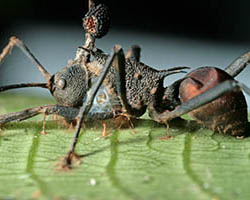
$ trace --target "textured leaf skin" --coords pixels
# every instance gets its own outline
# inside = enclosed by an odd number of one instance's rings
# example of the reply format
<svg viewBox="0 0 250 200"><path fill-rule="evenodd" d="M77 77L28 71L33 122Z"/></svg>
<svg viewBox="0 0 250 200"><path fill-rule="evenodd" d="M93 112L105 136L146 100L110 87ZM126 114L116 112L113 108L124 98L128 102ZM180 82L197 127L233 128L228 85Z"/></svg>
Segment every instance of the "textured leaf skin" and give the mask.
<svg viewBox="0 0 250 200"><path fill-rule="evenodd" d="M168 140L160 140L166 133L166 128L146 118L138 121L134 130L129 129L119 129L108 122L108 133L113 134L105 139L96 139L101 135L102 127L100 122L89 124L83 129L77 149L78 154L85 155L80 165L67 172L57 170L57 164L66 153L71 143L74 131L66 128L61 124L56 122L50 116L46 124L47 135L41 135L43 116L39 116L27 121L11 123L3 127L0 133L0 199L75 199L108 200L153 199L158 200L162 199L185 200L250 199L250 138L240 139L221 135L200 127L192 123L170 123L170 131L173 138ZM34 106L48 104L51 100L28 97L0 94L0 114Z"/></svg>

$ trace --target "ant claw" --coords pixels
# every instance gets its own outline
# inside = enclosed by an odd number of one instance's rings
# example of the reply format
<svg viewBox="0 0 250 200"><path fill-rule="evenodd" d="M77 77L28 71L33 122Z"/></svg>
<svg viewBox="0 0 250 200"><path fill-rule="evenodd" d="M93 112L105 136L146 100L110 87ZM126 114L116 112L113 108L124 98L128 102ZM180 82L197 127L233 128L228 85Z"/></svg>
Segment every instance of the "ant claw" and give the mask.
<svg viewBox="0 0 250 200"><path fill-rule="evenodd" d="M98 137L93 140L94 141L96 141L102 139L106 139L112 135L113 134L106 134L108 135L103 135Z"/></svg>
<svg viewBox="0 0 250 200"><path fill-rule="evenodd" d="M62 159L61 163L58 164L59 168L59 169L64 170L70 170L74 167L72 166L79 165L81 163L80 156L75 153L71 151L66 155L68 156L66 156Z"/></svg>
<svg viewBox="0 0 250 200"><path fill-rule="evenodd" d="M47 135L47 132L44 130L43 130L39 133L42 135Z"/></svg>
<svg viewBox="0 0 250 200"><path fill-rule="evenodd" d="M246 137L243 135L239 136L236 136L237 139L244 139Z"/></svg>
<svg viewBox="0 0 250 200"><path fill-rule="evenodd" d="M166 135L166 136L161 137L160 140L168 140L173 138L173 136Z"/></svg>

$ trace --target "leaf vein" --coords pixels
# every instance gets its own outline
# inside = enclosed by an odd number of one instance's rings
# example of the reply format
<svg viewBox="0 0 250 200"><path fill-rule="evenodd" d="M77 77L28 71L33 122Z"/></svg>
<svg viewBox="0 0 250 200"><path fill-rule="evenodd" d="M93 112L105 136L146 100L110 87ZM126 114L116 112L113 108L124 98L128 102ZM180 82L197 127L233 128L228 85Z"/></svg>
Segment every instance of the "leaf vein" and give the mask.
<svg viewBox="0 0 250 200"><path fill-rule="evenodd" d="M46 185L45 182L43 182L35 172L34 170L35 160L38 150L40 141L40 136L41 134L37 131L35 131L39 133L37 133L33 136L32 143L31 147L30 147L27 159L26 172L30 177L37 185L39 189L43 195L49 196L48 194L48 190Z"/></svg>
<svg viewBox="0 0 250 200"><path fill-rule="evenodd" d="M183 155L183 167L187 175L191 180L192 181L199 187L200 191L207 195L209 198L207 199L217 199L218 197L211 189L206 187L202 180L196 175L191 166L191 153L192 147L191 149L192 143L192 138L191 134L186 134L185 136L184 143L184 147L182 157Z"/></svg>
<svg viewBox="0 0 250 200"><path fill-rule="evenodd" d="M139 199L143 199L140 197L132 191L127 188L123 185L121 183L119 179L116 174L116 166L118 158L118 145L119 141L118 140L119 132L117 131L115 131L110 138L111 144L111 148L110 146L111 152L111 158L106 168L107 175L108 175L111 182L114 187L115 187L121 192L132 199L141 200Z"/></svg>

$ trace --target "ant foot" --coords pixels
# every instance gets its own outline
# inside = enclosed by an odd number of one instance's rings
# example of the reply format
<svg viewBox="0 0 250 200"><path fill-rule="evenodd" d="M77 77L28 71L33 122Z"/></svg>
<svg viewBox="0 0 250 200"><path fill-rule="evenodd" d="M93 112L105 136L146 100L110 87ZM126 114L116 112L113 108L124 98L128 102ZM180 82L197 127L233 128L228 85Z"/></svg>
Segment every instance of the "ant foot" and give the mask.
<svg viewBox="0 0 250 200"><path fill-rule="evenodd" d="M46 135L48 133L44 130L43 130L39 133L42 135Z"/></svg>
<svg viewBox="0 0 250 200"><path fill-rule="evenodd" d="M58 169L61 170L67 171L72 169L75 165L79 165L81 163L80 156L75 153L71 151L67 154L68 155L64 157L58 165Z"/></svg>
<svg viewBox="0 0 250 200"><path fill-rule="evenodd" d="M168 140L173 138L173 136L166 135L166 136L161 137L160 140Z"/></svg>

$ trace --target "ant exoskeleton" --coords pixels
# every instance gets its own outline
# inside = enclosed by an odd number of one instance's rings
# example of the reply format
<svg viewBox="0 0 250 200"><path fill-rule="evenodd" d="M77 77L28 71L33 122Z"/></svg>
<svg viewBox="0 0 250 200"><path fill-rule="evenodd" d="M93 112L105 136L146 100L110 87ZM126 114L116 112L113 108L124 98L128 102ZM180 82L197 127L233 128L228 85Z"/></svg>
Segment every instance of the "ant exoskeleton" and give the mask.
<svg viewBox="0 0 250 200"><path fill-rule="evenodd" d="M95 40L104 36L108 31L110 20L108 9L104 4L95 5L93 1L89 1L89 11L85 16L83 20L83 25L86 31L85 36L85 44L78 48L75 59L70 61L66 67L53 75L50 74L45 68L36 58L22 41L15 37L11 37L9 44L5 47L0 55L0 64L11 51L14 46L20 48L31 61L37 65L38 69L46 80L46 83L26 83L3 86L0 87L0 92L13 89L28 87L40 87L48 89L52 95L56 100L57 104L36 107L13 113L5 114L0 116L0 125L13 121L21 121L39 114L49 115L52 114L57 114L64 117L67 121L76 120L77 121L75 138L68 156L66 160L66 165L70 165L72 156L73 155L79 132L83 121L92 120L103 120L113 118L122 114L126 109L131 116L138 117L145 113L147 106L153 99L154 95L159 88L163 89L163 81L166 76L177 73L183 73L187 67L177 67L159 71L152 68L140 62L140 48L136 45L131 48L126 55L126 59L120 47L116 46L111 56L105 54L99 49L95 48ZM42 133L45 133L45 120L44 120ZM128 97L128 103L124 98ZM119 69L122 75L120 76Z"/></svg>
<svg viewBox="0 0 250 200"><path fill-rule="evenodd" d="M103 37L108 31L110 17L107 7L101 4L96 5L90 0L89 3L89 12L84 16L83 23L85 30L85 44L78 48L75 59L69 62L68 66L51 76L34 56L23 42L15 37L11 37L9 44L5 47L0 57L0 63L15 45L18 47L35 63L45 79L47 83L35 83L19 84L0 87L0 91L24 87L40 87L47 88L56 99L57 105L42 106L0 116L0 124L4 124L8 122L24 120L38 114L43 113L47 115L52 114L58 114L70 121L76 119L77 124L73 142L68 154L64 160L63 167L71 167L72 159L78 156L74 153L83 120L98 119L102 120L112 118L124 114L129 117L139 117L145 113L147 108L152 119L158 122L166 124L170 120L186 113L190 112L192 117L210 129L235 136L245 136L248 130L247 107L245 99L241 91L241 88L250 95L250 90L244 85L234 80L233 77L237 76L245 67L248 63L250 59L250 54L248 53L239 58L223 71L217 68L211 67L206 67L197 69L191 72L185 77L164 88L163 83L165 77L172 74L181 72L188 67L177 67L159 71L152 68L140 62L140 48L136 45L131 48L125 56L120 46L115 46L111 55L107 55L99 49L95 48L95 39Z"/></svg>

